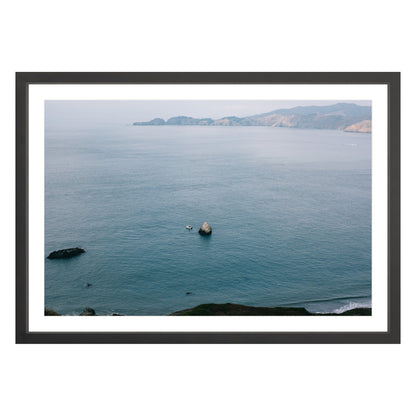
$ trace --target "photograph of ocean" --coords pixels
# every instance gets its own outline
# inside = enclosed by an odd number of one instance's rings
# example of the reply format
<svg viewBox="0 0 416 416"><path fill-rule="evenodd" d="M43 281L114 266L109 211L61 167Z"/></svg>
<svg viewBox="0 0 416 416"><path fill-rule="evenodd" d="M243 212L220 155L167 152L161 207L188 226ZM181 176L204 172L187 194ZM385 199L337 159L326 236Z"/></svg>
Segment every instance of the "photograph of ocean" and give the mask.
<svg viewBox="0 0 416 416"><path fill-rule="evenodd" d="M83 102L45 101L45 307L62 315L78 315L88 306L98 315L167 315L203 304L236 304L257 307L301 307L312 313L340 313L357 308L371 308L371 106L367 103L319 103L311 106L304 102L201 102L199 108L197 102L162 102ZM85 253L65 259L47 259L51 251L80 247ZM212 227L212 234L206 237L198 232L204 221Z"/></svg>

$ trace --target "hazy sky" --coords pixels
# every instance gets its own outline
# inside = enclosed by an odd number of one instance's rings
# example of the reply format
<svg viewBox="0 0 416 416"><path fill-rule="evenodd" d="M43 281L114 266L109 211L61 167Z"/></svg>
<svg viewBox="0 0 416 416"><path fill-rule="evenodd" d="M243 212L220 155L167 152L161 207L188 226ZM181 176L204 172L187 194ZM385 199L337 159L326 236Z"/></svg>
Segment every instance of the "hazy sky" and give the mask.
<svg viewBox="0 0 416 416"><path fill-rule="evenodd" d="M59 125L78 123L83 125L97 123L121 123L130 124L137 121L148 121L157 117L167 119L174 116L183 115L199 118L209 117L214 119L229 116L235 116L240 117L263 113L282 108L289 108L301 105L330 105L339 102L355 103L359 105L371 105L371 101L347 101L343 100L335 101L326 100L282 101L248 100L231 101L227 100L168 100L158 101L154 100L138 101L114 101L110 100L90 101L45 101L45 120L47 128Z"/></svg>

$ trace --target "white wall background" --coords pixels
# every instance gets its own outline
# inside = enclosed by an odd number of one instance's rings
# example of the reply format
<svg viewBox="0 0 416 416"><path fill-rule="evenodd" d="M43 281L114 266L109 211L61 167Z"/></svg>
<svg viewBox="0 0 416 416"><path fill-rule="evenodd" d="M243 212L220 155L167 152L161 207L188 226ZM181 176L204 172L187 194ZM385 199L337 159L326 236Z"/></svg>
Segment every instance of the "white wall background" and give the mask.
<svg viewBox="0 0 416 416"><path fill-rule="evenodd" d="M415 230L415 203L413 159L415 155L414 116L416 89L416 67L414 57L415 26L410 1L335 1L222 1L200 2L183 0L142 2L120 0L116 2L77 0L65 2L39 0L2 3L0 31L1 47L1 150L0 155L2 201L1 208L1 303L0 410L5 415L43 414L48 415L224 415L352 415L416 414L414 398L415 350L416 345L415 318L416 275L412 262ZM402 71L402 190L403 245L402 250L402 344L373 346L321 345L216 346L64 345L14 345L14 71Z"/></svg>

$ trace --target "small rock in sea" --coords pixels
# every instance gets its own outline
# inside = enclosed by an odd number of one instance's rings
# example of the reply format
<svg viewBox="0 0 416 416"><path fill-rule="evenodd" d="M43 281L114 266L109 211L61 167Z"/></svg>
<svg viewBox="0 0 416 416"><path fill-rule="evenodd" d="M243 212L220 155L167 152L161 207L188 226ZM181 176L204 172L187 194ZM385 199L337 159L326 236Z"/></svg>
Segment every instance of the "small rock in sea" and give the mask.
<svg viewBox="0 0 416 416"><path fill-rule="evenodd" d="M204 235L211 235L212 231L212 229L210 225L206 222L204 222L200 228L199 230L199 234Z"/></svg>
<svg viewBox="0 0 416 416"><path fill-rule="evenodd" d="M77 247L73 248L70 248L54 251L50 253L47 257L49 259L61 259L73 257L81 254L85 252L85 250L81 248Z"/></svg>
<svg viewBox="0 0 416 416"><path fill-rule="evenodd" d="M91 308L87 307L85 307L83 311L80 315L81 316L96 316L96 315L95 311Z"/></svg>

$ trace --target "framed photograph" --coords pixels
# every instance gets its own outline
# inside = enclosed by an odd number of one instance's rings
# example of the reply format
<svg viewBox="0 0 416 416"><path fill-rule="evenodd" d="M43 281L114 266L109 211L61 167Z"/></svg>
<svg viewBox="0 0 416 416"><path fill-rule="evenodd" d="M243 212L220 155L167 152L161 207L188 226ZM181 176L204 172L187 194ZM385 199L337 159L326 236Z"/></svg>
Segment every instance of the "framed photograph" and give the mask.
<svg viewBox="0 0 416 416"><path fill-rule="evenodd" d="M400 343L400 73L16 73L16 343Z"/></svg>

